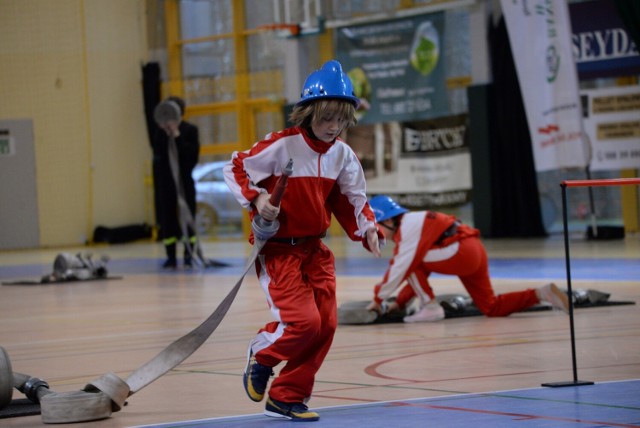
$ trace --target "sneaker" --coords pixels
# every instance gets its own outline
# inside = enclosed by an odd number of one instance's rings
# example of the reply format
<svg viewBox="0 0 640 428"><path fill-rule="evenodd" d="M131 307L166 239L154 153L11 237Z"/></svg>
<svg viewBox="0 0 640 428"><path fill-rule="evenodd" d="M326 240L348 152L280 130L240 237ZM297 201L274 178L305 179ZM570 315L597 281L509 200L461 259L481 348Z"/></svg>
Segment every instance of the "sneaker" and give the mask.
<svg viewBox="0 0 640 428"><path fill-rule="evenodd" d="M269 379L274 374L272 368L263 365L257 362L250 344L248 351L247 359L248 359L246 367L244 372L243 379L244 388L249 398L255 402L259 402L263 399Z"/></svg>
<svg viewBox="0 0 640 428"><path fill-rule="evenodd" d="M536 290L536 294L539 301L543 301L547 302L552 305L553 308L561 310L566 313L569 313L569 303L567 294L565 293L553 283L550 283Z"/></svg>
<svg viewBox="0 0 640 428"><path fill-rule="evenodd" d="M422 306L420 310L413 314L404 317L403 320L405 323L428 322L432 322L439 321L445 318L445 314L444 310L440 304L436 301L432 301Z"/></svg>
<svg viewBox="0 0 640 428"><path fill-rule="evenodd" d="M310 411L306 405L302 403L286 403L273 399L270 396L267 401L264 414L270 417L283 418L297 422L317 421L321 418L317 412Z"/></svg>

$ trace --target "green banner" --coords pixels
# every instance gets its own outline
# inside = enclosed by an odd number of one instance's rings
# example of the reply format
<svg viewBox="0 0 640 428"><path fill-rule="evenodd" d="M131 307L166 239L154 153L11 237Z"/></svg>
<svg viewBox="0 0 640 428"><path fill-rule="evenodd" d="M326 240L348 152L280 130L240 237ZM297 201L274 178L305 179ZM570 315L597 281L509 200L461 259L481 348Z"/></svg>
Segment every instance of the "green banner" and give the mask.
<svg viewBox="0 0 640 428"><path fill-rule="evenodd" d="M444 12L414 17L398 19L377 23L338 28L336 32L337 59L342 63L343 68L352 80L356 94L363 101L363 108L358 111L359 123L366 124L395 121L406 121L427 119L447 115L449 111L445 78L445 64L443 60L444 36Z"/></svg>

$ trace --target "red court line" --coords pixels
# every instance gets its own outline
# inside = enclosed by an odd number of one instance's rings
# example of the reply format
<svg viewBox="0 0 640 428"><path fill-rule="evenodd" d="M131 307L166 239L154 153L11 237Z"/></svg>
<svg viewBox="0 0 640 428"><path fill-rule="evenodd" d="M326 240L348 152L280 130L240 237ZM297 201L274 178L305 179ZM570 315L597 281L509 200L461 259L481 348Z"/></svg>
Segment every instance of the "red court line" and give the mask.
<svg viewBox="0 0 640 428"><path fill-rule="evenodd" d="M560 184L568 187L577 187L600 186L611 186L626 185L633 184L640 185L640 178L619 178L617 179L603 179L581 180L564 180Z"/></svg>
<svg viewBox="0 0 640 428"><path fill-rule="evenodd" d="M403 382L407 382L411 384L458 380L465 379L474 379L487 377L484 375L480 375L468 377L462 377L450 379L434 379L422 380L414 378L410 379L394 376L390 376L380 373L379 368L390 363L394 363L404 359L413 358L419 356L432 355L438 353L446 353L456 351L468 351L472 349L489 348L500 348L510 346L519 346L527 344L541 343L551 341L548 339L525 340L519 339L512 339L505 343L489 344L484 344L469 346L464 346L424 351L396 356L373 363L367 366L364 371L367 375L377 378ZM505 373L500 375L492 374L489 377L508 376L514 373ZM519 374L526 373L537 373L541 370L533 370L535 371L515 372ZM562 341L565 339L554 339L552 341Z"/></svg>

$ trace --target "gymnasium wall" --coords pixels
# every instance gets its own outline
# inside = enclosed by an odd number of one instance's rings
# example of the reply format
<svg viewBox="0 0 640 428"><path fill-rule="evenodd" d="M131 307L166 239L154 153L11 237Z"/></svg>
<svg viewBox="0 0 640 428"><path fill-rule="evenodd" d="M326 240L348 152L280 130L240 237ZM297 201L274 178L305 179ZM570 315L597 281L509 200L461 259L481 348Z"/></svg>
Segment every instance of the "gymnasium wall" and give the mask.
<svg viewBox="0 0 640 428"><path fill-rule="evenodd" d="M144 0L0 0L0 119L32 119L34 132L38 213L25 212L24 216L39 215L40 247L75 245L90 239L94 227L98 225L112 226L149 221L148 193L144 177L149 174L151 154L145 127L141 83L141 66L146 60L146 26ZM3 206L11 201L0 201Z"/></svg>

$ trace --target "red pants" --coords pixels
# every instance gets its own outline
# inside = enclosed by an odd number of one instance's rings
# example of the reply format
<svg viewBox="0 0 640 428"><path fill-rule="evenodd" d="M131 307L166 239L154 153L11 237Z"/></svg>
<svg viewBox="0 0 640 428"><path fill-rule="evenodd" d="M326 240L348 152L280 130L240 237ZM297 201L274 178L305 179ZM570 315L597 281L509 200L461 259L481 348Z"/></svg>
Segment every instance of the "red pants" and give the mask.
<svg viewBox="0 0 640 428"><path fill-rule="evenodd" d="M316 373L320 368L331 346L337 325L335 262L333 254L318 238L299 245L268 243L263 250L256 264L259 281L266 295L272 314L276 320L265 325L260 331L252 343L252 349L259 364L274 367L283 361L288 361L273 381L269 390L269 397L285 402L306 402L311 396Z"/></svg>
<svg viewBox="0 0 640 428"><path fill-rule="evenodd" d="M451 258L436 262L426 262L422 264L420 269L415 272L420 284L427 294L433 295L428 279L431 272L458 276L478 309L487 316L492 317L506 316L514 312L521 311L539 303L535 290L531 289L495 295L490 281L486 251L479 238L475 237L465 237L458 241L460 246L458 252ZM398 305L406 303L414 294L412 287L405 286L401 291L398 297Z"/></svg>

